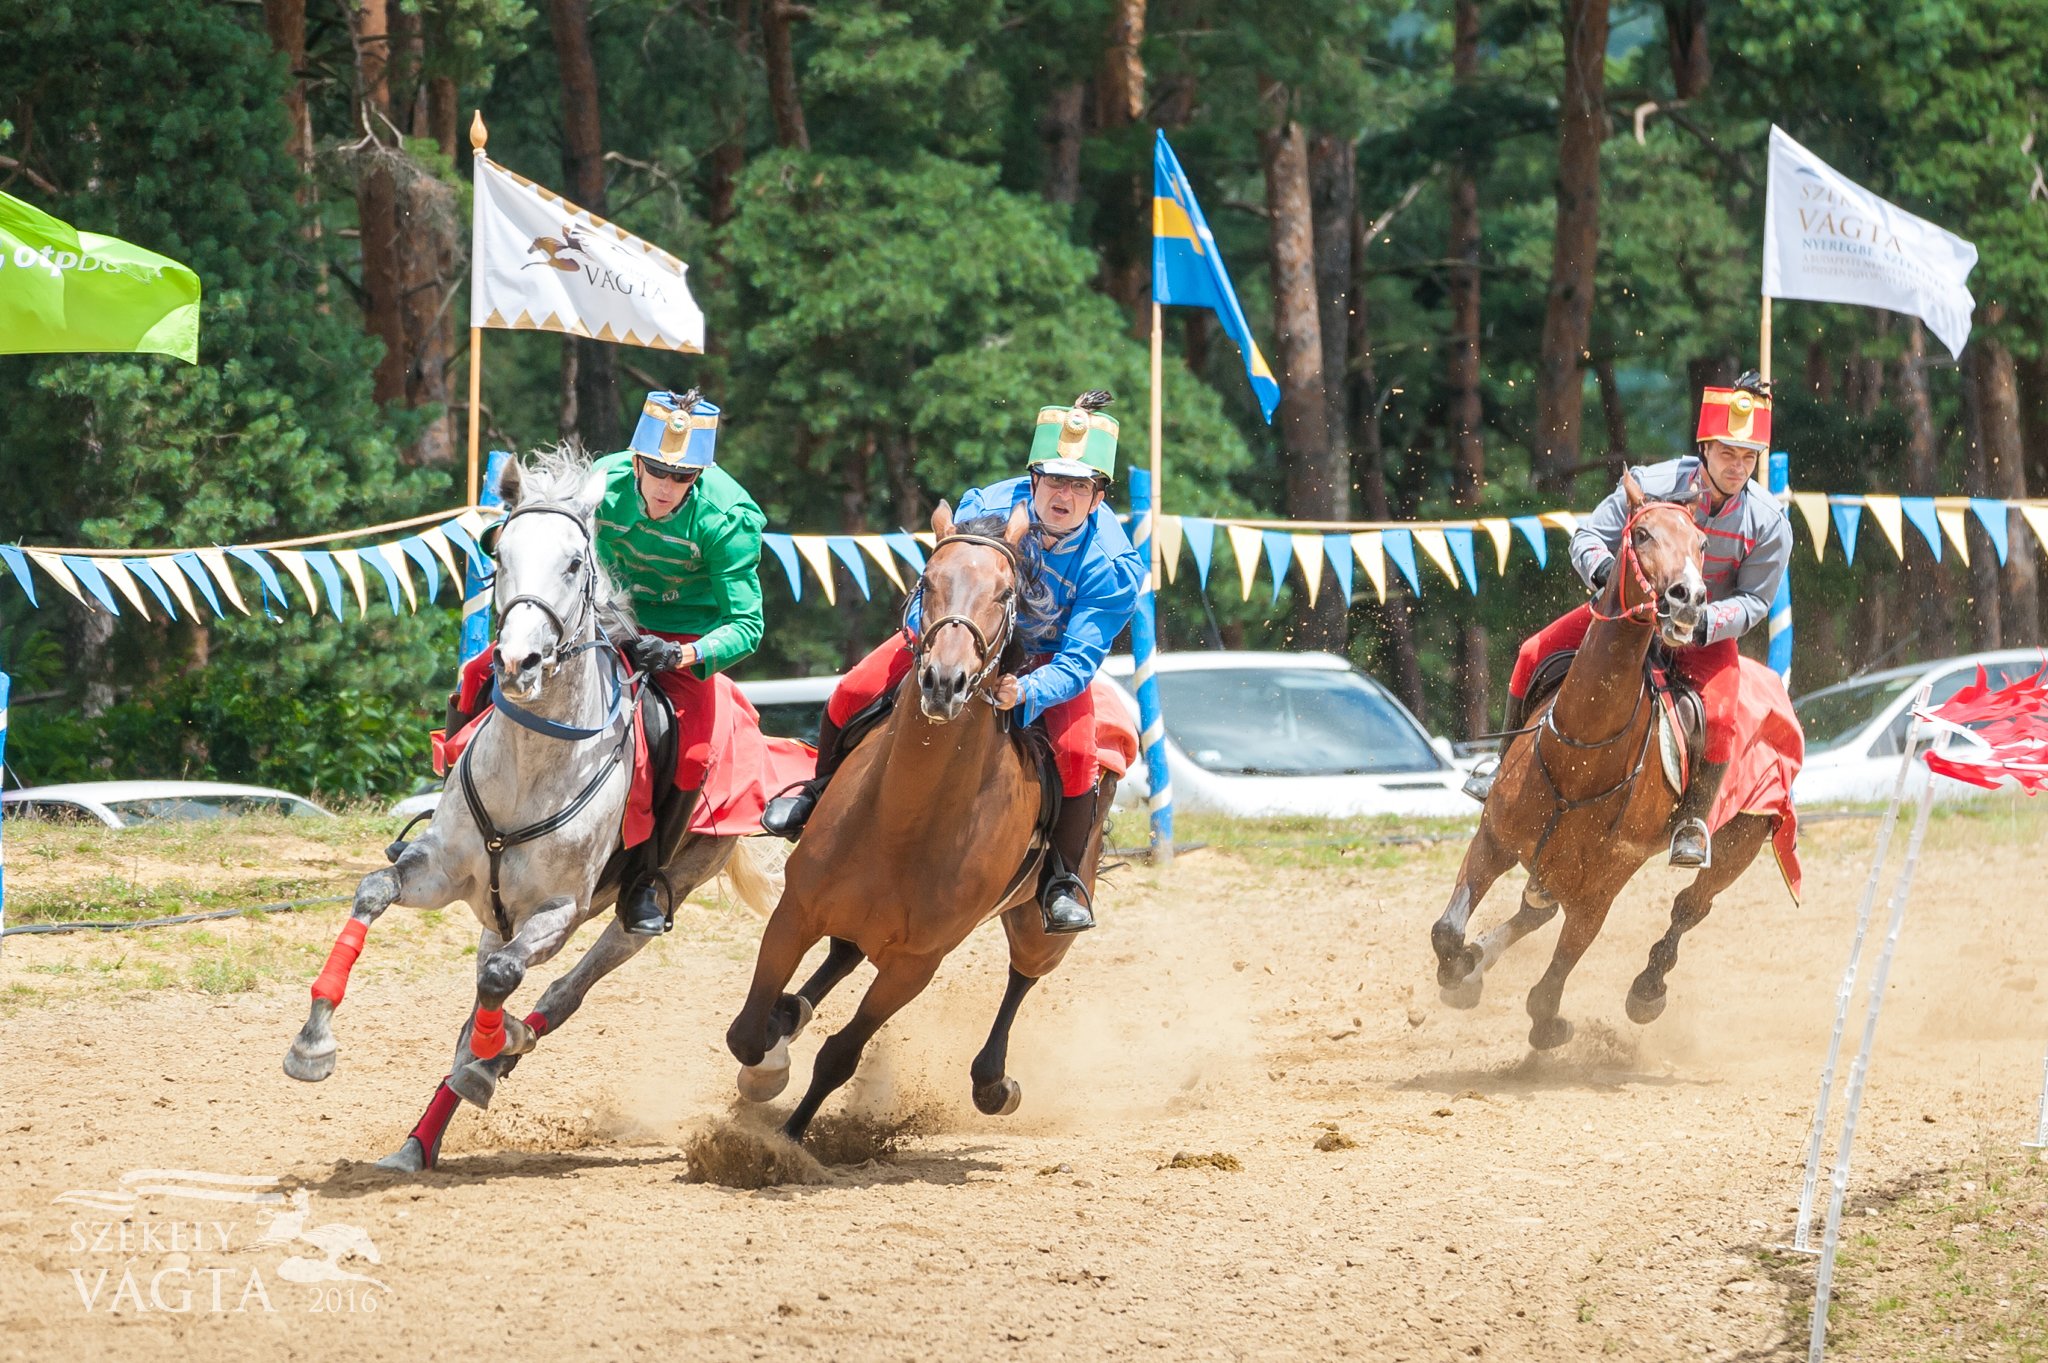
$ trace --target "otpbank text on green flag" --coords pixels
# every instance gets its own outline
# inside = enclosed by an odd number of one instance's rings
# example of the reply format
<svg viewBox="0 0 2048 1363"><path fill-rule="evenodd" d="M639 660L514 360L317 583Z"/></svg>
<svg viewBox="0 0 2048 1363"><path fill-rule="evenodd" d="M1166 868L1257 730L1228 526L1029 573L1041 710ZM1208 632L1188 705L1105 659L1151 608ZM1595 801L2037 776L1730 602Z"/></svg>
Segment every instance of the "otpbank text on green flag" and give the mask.
<svg viewBox="0 0 2048 1363"><path fill-rule="evenodd" d="M197 363L201 283L196 273L175 260L112 236L81 230L24 201L0 191L0 353L159 353Z"/></svg>

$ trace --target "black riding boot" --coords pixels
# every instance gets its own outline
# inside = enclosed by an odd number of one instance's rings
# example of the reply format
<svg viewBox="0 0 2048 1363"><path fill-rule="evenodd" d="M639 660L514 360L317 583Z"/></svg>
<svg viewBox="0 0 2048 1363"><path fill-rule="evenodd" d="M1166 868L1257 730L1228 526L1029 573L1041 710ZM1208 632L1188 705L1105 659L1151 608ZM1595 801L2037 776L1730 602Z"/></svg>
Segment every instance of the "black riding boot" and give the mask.
<svg viewBox="0 0 2048 1363"><path fill-rule="evenodd" d="M1048 874L1041 887L1040 902L1046 933L1055 935L1079 933L1095 926L1089 894L1078 873L1084 865L1090 839L1098 827L1102 789L1101 785L1082 796L1063 798L1054 822Z"/></svg>
<svg viewBox="0 0 2048 1363"><path fill-rule="evenodd" d="M840 761L840 727L831 720L828 714L822 714L819 722L816 773L812 779L802 782L769 800L760 818L763 831L796 842Z"/></svg>
<svg viewBox="0 0 2048 1363"><path fill-rule="evenodd" d="M1677 824L1671 843L1669 864L1674 867L1697 869L1711 866L1711 838L1705 821L1726 771L1728 763L1702 763L1693 777L1674 816Z"/></svg>
<svg viewBox="0 0 2048 1363"><path fill-rule="evenodd" d="M675 906L674 891L663 870L680 845L701 791L678 791L671 787L657 804L654 829L646 840L630 851L633 861L617 900L617 914L627 934L657 937L670 929Z"/></svg>
<svg viewBox="0 0 2048 1363"><path fill-rule="evenodd" d="M461 730L483 713L489 704L488 691L480 689L478 707L469 711L462 707L460 700L460 687L448 694L443 734L451 740Z"/></svg>
<svg viewBox="0 0 2048 1363"><path fill-rule="evenodd" d="M1514 696L1511 691L1506 700L1503 731L1507 735L1499 740L1497 750L1481 758L1467 778L1462 787L1464 793L1483 804L1490 797L1501 756L1513 740L1513 732L1525 724L1528 704L1526 699Z"/></svg>

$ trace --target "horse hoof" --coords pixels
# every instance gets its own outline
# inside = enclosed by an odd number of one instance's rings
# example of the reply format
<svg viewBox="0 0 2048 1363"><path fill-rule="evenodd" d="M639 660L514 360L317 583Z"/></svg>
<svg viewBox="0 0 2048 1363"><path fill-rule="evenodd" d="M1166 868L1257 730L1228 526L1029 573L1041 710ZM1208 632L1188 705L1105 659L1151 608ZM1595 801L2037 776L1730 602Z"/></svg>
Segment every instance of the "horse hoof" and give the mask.
<svg viewBox="0 0 2048 1363"><path fill-rule="evenodd" d="M1655 998L1644 998L1631 989L1626 998L1626 1011L1630 1020L1639 1025L1647 1025L1660 1017L1667 1005L1668 995L1660 992Z"/></svg>
<svg viewBox="0 0 2048 1363"><path fill-rule="evenodd" d="M1481 999L1483 991L1483 974L1475 972L1456 984L1440 987L1440 997L1442 1002L1455 1009L1468 1010L1477 1006Z"/></svg>
<svg viewBox="0 0 2048 1363"><path fill-rule="evenodd" d="M423 1172L427 1166L424 1148L416 1137L409 1136L400 1149L375 1162L375 1167L391 1172L413 1174Z"/></svg>
<svg viewBox="0 0 2048 1363"><path fill-rule="evenodd" d="M322 1046L306 1046L296 1040L288 1051L283 1063L284 1072L294 1079L310 1083L323 1081L332 1075L336 1065L337 1049L335 1042L329 1037Z"/></svg>
<svg viewBox="0 0 2048 1363"><path fill-rule="evenodd" d="M1573 1029L1571 1022L1560 1017L1555 1017L1533 1024L1529 1037L1530 1045L1537 1050L1551 1050L1563 1045L1572 1037Z"/></svg>
<svg viewBox="0 0 2048 1363"><path fill-rule="evenodd" d="M1013 1114L1021 1104L1021 1084L1013 1078L1007 1076L991 1084L974 1086L974 1101L979 1111L988 1116L1007 1116Z"/></svg>
<svg viewBox="0 0 2048 1363"><path fill-rule="evenodd" d="M494 1096L497 1075L487 1062L478 1061L462 1067L447 1078L448 1087L461 1098L482 1110L487 1110Z"/></svg>
<svg viewBox="0 0 2048 1363"><path fill-rule="evenodd" d="M765 1103L779 1096L788 1085L790 1074L790 1064L788 1038L784 1038L768 1051L758 1066L741 1066L737 1078L738 1089L744 1100L753 1103Z"/></svg>

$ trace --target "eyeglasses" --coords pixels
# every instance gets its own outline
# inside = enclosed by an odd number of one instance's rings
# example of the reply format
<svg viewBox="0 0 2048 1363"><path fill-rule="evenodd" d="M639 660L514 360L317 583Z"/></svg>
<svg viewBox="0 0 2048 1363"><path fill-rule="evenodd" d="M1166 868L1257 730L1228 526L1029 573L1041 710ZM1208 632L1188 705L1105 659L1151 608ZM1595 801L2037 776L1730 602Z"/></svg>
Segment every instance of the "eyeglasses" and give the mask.
<svg viewBox="0 0 2048 1363"><path fill-rule="evenodd" d="M1044 484L1056 490L1070 491L1081 494L1091 494L1103 485L1098 478L1045 473L1033 475Z"/></svg>
<svg viewBox="0 0 2048 1363"><path fill-rule="evenodd" d="M702 470L698 468L673 468L644 459L640 461L640 469L657 480L677 483L687 486L695 482L701 474Z"/></svg>

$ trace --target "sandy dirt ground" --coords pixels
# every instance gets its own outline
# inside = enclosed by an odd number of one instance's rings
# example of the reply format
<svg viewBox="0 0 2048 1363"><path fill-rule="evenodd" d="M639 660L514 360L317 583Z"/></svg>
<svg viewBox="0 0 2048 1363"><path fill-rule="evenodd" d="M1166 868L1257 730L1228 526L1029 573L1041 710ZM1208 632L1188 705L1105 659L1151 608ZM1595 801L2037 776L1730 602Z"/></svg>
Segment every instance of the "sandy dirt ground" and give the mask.
<svg viewBox="0 0 2048 1363"><path fill-rule="evenodd" d="M1479 1008L1455 1013L1437 1000L1427 939L1461 847L1362 849L1310 858L1212 851L1119 875L1103 896L1103 924L1026 1003L1011 1054L1025 1104L1009 1119L974 1114L966 1071L1002 989L1001 936L986 929L882 1035L838 1110L838 1155L897 1142L893 1155L815 1169L815 1182L747 1189L691 1181L690 1142L734 1140L734 1075L721 1036L743 993L759 922L736 908L695 907L505 1082L491 1111L458 1114L437 1172L397 1181L367 1166L400 1143L440 1075L470 994L467 920L392 911L374 933L339 1021L340 1069L318 1087L291 1082L279 1062L306 1009L304 980L218 996L178 986L109 997L85 984L0 1015L0 1357L13 1359L924 1358L1757 1359L1804 1356L1806 1278L1766 1262L1788 1231L1819 1062L1875 824L1861 820L1809 829L1806 904L1795 907L1768 866L1752 870L1685 945L1665 1017L1645 1029L1626 1022L1622 999L1682 880L1661 868L1640 875L1570 984L1565 1003L1578 1035L1559 1053L1531 1056L1522 1001L1555 940L1547 928L1494 968ZM1893 1187L2029 1134L2043 1040L2037 814L2002 811L1936 823L1893 976L1859 1142L1852 1215ZM13 938L0 958L0 986L56 987L120 953L177 949L162 941ZM338 911L212 929L243 950L260 937L316 962L341 919ZM799 1086L819 1038L850 1013L865 968L833 997L797 1049ZM1494 922L1512 906L1510 876L1475 920Z"/></svg>

